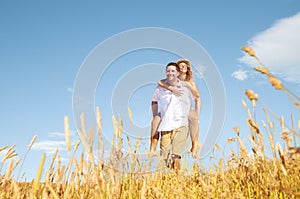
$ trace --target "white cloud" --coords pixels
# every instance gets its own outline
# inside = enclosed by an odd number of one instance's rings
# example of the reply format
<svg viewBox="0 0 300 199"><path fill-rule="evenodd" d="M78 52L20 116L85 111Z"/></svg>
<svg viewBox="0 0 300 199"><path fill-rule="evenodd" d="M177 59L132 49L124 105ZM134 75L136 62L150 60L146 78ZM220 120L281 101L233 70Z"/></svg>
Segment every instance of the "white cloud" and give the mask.
<svg viewBox="0 0 300 199"><path fill-rule="evenodd" d="M46 155L52 157L56 150L60 151L59 152L61 162L65 162L69 160L69 156L66 144L65 138L65 134L58 131L52 131L54 132L46 133L47 136L43 139L45 140L35 142L32 146L31 150L38 151L46 154ZM76 131L72 131L70 132L71 140L71 148L73 149L75 143L78 142L78 137L74 138L75 132ZM0 152L0 159L2 156L2 154Z"/></svg>
<svg viewBox="0 0 300 199"><path fill-rule="evenodd" d="M39 141L41 142L37 142L33 144L32 149L35 150L40 150L44 151L48 154L51 154L55 152L57 148L59 151L66 150L66 146L65 141Z"/></svg>
<svg viewBox="0 0 300 199"><path fill-rule="evenodd" d="M264 31L259 33L248 41L248 46L254 49L255 53L259 58L268 68L272 72L276 75L279 75L287 81L293 82L300 83L300 58L299 54L300 40L300 12L295 15L291 17L281 19L276 22L268 29ZM244 56L239 59L239 61L248 65L252 66L259 66L258 62L254 58L249 56L245 54Z"/></svg>
<svg viewBox="0 0 300 199"><path fill-rule="evenodd" d="M59 132L51 132L50 134L49 132L49 137L61 138L65 139L65 133ZM72 130L70 130L70 135L71 137L76 136L76 131Z"/></svg>
<svg viewBox="0 0 300 199"><path fill-rule="evenodd" d="M57 140L46 140L38 142L35 142L32 147L33 151L34 150L44 151L47 155L53 154L56 150L57 149L60 151L67 151L65 139L65 134L58 131L55 131L48 134L49 139L50 138L54 138ZM78 140L78 138L73 136L77 136L76 135L75 131L71 131L70 135L71 137L71 145L74 145Z"/></svg>
<svg viewBox="0 0 300 199"><path fill-rule="evenodd" d="M73 93L73 88L69 88L71 87L67 88L67 92Z"/></svg>
<svg viewBox="0 0 300 199"><path fill-rule="evenodd" d="M50 134L49 132L49 137L63 138L65 138L65 134L60 132L51 132Z"/></svg>
<svg viewBox="0 0 300 199"><path fill-rule="evenodd" d="M231 74L231 76L237 79L242 81L246 79L247 79L248 75L247 76L247 71L245 71L241 69L240 69L236 71Z"/></svg>

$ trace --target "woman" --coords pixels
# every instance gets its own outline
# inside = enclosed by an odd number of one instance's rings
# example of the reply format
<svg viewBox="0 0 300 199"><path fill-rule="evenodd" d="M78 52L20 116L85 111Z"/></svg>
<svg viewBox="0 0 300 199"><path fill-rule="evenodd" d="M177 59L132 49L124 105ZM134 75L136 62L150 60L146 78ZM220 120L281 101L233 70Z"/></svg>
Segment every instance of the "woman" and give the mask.
<svg viewBox="0 0 300 199"><path fill-rule="evenodd" d="M197 149L198 140L199 134L199 129L198 120L201 107L201 105L200 94L194 81L193 80L193 73L191 69L190 62L185 59L181 59L177 61L178 66L179 64L180 70L179 78L182 82L184 86L189 87L195 99L195 111L194 109L190 109L189 116L189 125L190 135L192 143L192 149L191 147L192 157L194 158L198 158ZM161 119L159 112L158 114L153 116L153 119L151 125L151 136L150 153L154 153L155 152L159 137L159 132L158 134L157 129ZM183 93L182 92L179 88L171 86L169 86L165 83L165 79L158 81L158 85L163 88L167 89L173 92L175 95L179 96Z"/></svg>

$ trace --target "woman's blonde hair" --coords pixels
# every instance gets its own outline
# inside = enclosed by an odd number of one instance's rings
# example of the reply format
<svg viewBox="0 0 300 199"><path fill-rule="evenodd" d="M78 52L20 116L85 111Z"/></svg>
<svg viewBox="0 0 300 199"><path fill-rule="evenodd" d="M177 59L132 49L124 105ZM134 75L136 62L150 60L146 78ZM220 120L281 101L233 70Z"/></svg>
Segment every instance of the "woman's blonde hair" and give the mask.
<svg viewBox="0 0 300 199"><path fill-rule="evenodd" d="M189 81L193 79L193 72L191 68L190 61L186 59L179 59L177 62L178 65L180 65L180 63L185 63L187 67L187 69L185 81Z"/></svg>

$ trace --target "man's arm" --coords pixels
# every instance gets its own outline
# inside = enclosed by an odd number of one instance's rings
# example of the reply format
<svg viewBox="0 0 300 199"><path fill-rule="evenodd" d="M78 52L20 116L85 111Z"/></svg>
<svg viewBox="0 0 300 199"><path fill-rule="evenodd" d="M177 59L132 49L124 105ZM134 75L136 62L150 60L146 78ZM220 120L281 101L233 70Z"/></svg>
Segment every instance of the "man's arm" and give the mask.
<svg viewBox="0 0 300 199"><path fill-rule="evenodd" d="M158 105L157 101L152 101L151 106L152 104L152 109L153 117L158 114Z"/></svg>

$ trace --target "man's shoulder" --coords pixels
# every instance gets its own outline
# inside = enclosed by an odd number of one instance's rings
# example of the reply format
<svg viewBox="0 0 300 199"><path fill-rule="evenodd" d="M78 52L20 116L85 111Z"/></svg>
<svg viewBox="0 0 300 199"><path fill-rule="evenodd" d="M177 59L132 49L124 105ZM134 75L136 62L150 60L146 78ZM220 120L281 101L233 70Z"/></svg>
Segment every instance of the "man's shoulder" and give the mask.
<svg viewBox="0 0 300 199"><path fill-rule="evenodd" d="M159 86L157 86L155 90L159 92L163 92L168 91L168 90Z"/></svg>
<svg viewBox="0 0 300 199"><path fill-rule="evenodd" d="M155 88L154 93L155 95L159 96L166 95L168 92L168 90L160 87L159 86Z"/></svg>

